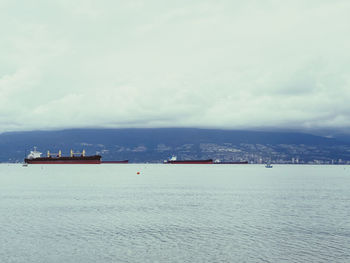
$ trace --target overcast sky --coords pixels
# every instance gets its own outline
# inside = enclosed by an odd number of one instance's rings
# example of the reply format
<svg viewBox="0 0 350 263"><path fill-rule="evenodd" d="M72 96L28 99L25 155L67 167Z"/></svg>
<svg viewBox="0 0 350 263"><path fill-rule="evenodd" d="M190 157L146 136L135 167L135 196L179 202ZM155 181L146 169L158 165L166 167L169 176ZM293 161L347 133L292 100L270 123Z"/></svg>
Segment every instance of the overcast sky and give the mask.
<svg viewBox="0 0 350 263"><path fill-rule="evenodd" d="M87 127L201 127L243 129L271 127L280 128L350 128L350 0L239 0L178 0L174 1L154 0L125 1L107 0L0 0L0 132L6 131Z"/></svg>

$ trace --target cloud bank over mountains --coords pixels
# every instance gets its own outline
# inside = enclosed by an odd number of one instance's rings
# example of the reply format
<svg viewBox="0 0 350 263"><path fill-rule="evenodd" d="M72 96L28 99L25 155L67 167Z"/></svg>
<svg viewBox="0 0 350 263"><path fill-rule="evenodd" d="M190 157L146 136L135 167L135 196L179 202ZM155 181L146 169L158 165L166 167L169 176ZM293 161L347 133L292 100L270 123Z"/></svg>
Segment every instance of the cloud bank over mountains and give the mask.
<svg viewBox="0 0 350 263"><path fill-rule="evenodd" d="M350 128L350 55L347 49L350 45L350 2L341 0L327 1L318 0L302 1L253 1L215 0L187 1L183 0L168 2L157 0L143 1L79 0L35 1L1 0L0 5L0 127L1 131L90 127L201 127L244 129L268 127L301 129Z"/></svg>

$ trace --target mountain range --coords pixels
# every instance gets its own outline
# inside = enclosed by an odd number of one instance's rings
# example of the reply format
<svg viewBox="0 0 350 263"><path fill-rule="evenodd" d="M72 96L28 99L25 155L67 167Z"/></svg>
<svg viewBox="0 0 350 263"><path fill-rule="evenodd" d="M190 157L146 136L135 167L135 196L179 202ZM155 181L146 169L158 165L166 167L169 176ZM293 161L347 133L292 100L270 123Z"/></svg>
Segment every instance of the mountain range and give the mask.
<svg viewBox="0 0 350 263"><path fill-rule="evenodd" d="M26 154L35 146L45 154L47 150L54 152L61 150L64 155L68 155L70 149L77 151L86 150L87 154L101 154L103 160L120 160L127 159L131 162L161 162L175 154L180 159L197 159L206 158L218 159L222 161L248 161L252 163L259 163L270 161L277 163L345 163L350 162L350 139L344 135L340 138L330 138L309 134L294 132L247 131L237 130L202 129L190 128L161 128L141 129L134 128L130 129L74 129L51 131L10 132L0 134L0 162L21 162Z"/></svg>

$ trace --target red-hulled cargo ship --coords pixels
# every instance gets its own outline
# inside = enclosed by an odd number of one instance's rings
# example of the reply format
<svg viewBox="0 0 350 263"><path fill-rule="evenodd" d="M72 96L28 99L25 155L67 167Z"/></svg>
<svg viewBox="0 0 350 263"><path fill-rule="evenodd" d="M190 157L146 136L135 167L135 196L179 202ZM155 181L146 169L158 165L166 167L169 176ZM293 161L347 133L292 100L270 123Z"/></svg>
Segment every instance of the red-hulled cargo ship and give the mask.
<svg viewBox="0 0 350 263"><path fill-rule="evenodd" d="M129 160L121 160L119 161L101 161L101 163L106 164L125 164L129 163Z"/></svg>
<svg viewBox="0 0 350 263"><path fill-rule="evenodd" d="M175 156L174 155L171 159L163 161L165 162L163 163L170 164L213 164L213 160L212 159L200 160L177 160L177 157Z"/></svg>
<svg viewBox="0 0 350 263"><path fill-rule="evenodd" d="M71 149L71 155L69 156L61 156L61 152L60 150L58 154L53 154L49 152L48 151L47 157L41 157L42 153L36 150L36 147L34 147L34 151L31 151L27 158L24 159L25 163L30 164L100 164L101 162L101 155L85 156L85 151L84 149L82 153L74 153Z"/></svg>
<svg viewBox="0 0 350 263"><path fill-rule="evenodd" d="M248 161L214 161L214 164L248 164Z"/></svg>

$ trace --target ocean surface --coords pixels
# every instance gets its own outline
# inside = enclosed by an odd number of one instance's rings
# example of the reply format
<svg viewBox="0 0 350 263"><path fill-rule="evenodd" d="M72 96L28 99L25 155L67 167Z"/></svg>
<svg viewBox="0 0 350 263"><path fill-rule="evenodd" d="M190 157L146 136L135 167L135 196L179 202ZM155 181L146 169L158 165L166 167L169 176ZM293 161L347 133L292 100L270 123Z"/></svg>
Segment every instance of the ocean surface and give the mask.
<svg viewBox="0 0 350 263"><path fill-rule="evenodd" d="M262 165L190 165L136 164L72 165L30 165L26 167L16 164L0 164L0 263L31 262L75 262L104 262L296 262L350 262L350 166L274 165L273 169L267 169Z"/></svg>

